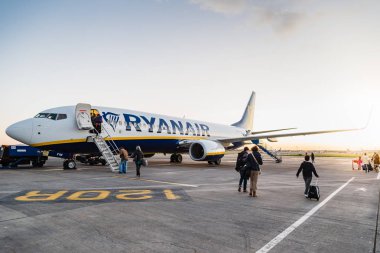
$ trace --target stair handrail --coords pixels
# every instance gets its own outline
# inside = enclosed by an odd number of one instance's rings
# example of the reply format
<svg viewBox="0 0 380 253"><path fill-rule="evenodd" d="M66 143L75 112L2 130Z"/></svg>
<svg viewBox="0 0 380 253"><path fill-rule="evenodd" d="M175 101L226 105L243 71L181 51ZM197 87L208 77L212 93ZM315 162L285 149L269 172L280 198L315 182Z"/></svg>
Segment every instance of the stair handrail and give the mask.
<svg viewBox="0 0 380 253"><path fill-rule="evenodd" d="M112 137L106 128L106 127L103 126L103 123L102 125L102 131L103 129L106 134L106 137L103 137L106 143L110 148L110 150L112 154L116 154L120 153L120 151L118 147L114 141L113 141ZM100 134L95 128L95 130L98 135ZM108 138L108 140L105 139Z"/></svg>

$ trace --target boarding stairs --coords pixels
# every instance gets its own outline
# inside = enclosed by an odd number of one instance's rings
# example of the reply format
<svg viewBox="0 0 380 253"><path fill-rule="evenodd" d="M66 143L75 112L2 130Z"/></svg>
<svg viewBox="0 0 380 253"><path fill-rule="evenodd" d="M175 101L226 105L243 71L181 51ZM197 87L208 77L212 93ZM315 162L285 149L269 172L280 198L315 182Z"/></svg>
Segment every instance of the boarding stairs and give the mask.
<svg viewBox="0 0 380 253"><path fill-rule="evenodd" d="M274 159L276 163L281 163L282 161L282 157L277 154L275 154L272 152L268 150L264 147L261 145L257 145L261 151L262 151L273 159Z"/></svg>
<svg viewBox="0 0 380 253"><path fill-rule="evenodd" d="M119 154L119 150L117 146L114 141L109 137L111 137L108 132L105 128L102 128L102 131L106 133L107 135L106 137L102 137L100 133L98 133L95 128L94 130L97 135L93 137L92 138L94 143L95 143L103 157L107 162L112 172L116 172L119 171L119 160L114 156Z"/></svg>

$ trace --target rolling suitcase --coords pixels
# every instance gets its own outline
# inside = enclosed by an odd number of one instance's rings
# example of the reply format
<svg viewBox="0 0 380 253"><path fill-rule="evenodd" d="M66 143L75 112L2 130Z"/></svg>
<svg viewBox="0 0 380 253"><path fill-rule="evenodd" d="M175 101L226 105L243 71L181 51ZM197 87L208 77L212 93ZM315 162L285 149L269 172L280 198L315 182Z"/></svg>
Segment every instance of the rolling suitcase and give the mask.
<svg viewBox="0 0 380 253"><path fill-rule="evenodd" d="M316 201L319 201L320 195L319 186L317 184L318 180L315 184L311 185L310 185L307 198L311 199L313 198L318 200Z"/></svg>

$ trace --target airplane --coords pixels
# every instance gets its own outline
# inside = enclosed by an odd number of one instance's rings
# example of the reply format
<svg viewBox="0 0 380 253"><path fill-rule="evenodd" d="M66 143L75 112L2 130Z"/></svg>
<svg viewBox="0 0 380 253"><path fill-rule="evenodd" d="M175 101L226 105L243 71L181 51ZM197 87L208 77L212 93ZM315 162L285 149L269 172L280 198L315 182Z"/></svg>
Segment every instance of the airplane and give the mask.
<svg viewBox="0 0 380 253"><path fill-rule="evenodd" d="M188 153L191 159L195 161L204 161L212 164L219 165L226 151L236 149L248 143L259 144L260 140L266 139L274 143L278 138L296 136L352 131L357 129L345 129L290 133L277 133L281 131L295 129L289 128L260 131L253 130L256 93L252 92L244 112L240 120L232 125L225 125L144 112L126 109L110 108L81 103L74 106L66 106L48 109L39 113L34 117L13 124L6 129L6 135L25 144L44 150L53 150L57 152L80 154L101 154L103 149L96 142L99 138L105 140L108 146L114 146L116 150L111 150L114 156L120 147L124 147L130 152L135 150L139 145L148 158L156 153L171 154L170 162L182 163L182 154ZM102 120L101 127L94 128L92 120L93 115L101 116ZM75 159L69 159L64 162L64 168L76 168Z"/></svg>

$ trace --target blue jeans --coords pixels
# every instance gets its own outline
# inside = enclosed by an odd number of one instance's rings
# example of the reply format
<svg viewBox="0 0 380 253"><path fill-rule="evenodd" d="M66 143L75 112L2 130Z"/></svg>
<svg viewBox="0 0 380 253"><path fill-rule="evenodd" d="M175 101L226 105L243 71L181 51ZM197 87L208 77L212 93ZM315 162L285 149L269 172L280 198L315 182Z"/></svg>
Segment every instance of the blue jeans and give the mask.
<svg viewBox="0 0 380 253"><path fill-rule="evenodd" d="M240 170L240 172L238 173L240 173L239 188L242 186L243 183L243 190L246 190L247 188L247 178L245 176L245 170Z"/></svg>
<svg viewBox="0 0 380 253"><path fill-rule="evenodd" d="M119 167L119 173L126 173L127 171L127 167L128 165L126 160L121 160Z"/></svg>
<svg viewBox="0 0 380 253"><path fill-rule="evenodd" d="M312 177L303 177L305 182L305 189L304 194L308 194L309 189L312 179Z"/></svg>

